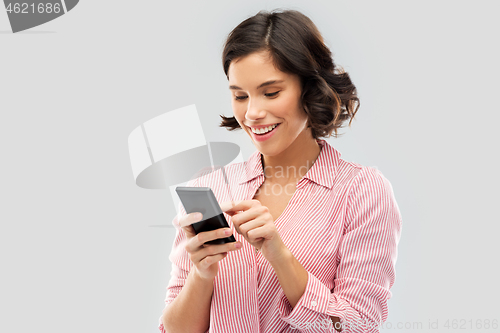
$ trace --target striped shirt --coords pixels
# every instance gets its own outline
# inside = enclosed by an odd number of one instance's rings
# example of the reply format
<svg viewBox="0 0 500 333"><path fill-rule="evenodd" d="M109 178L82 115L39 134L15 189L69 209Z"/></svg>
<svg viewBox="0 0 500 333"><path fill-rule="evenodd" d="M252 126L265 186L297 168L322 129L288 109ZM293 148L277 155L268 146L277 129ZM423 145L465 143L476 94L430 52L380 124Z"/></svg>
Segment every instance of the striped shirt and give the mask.
<svg viewBox="0 0 500 333"><path fill-rule="evenodd" d="M390 183L378 169L343 160L340 153L324 140L317 139L321 152L311 167L297 184L296 189L284 211L274 222L283 242L309 274L305 291L295 306L291 307L269 262L245 240L243 236L234 231L233 236L243 245L240 250L228 252L227 256L219 262L219 271L214 280L214 289L211 302L209 333L326 332L336 333L330 316L340 317L343 333L358 332L379 332L379 325L386 321L388 314L387 300L392 296L390 289L395 281L395 267L402 226L402 218ZM265 180L260 152L256 151L249 157L248 161L229 165L224 168L230 185L225 182L221 169L193 180L189 186L210 187L219 203L232 200L251 200ZM177 231L169 258L173 266L164 304L169 305L181 291L192 264L184 247L186 239L176 216L172 222ZM230 227L235 230L230 216L224 213ZM165 333L160 317L159 330ZM180 205L179 215L187 214Z"/></svg>

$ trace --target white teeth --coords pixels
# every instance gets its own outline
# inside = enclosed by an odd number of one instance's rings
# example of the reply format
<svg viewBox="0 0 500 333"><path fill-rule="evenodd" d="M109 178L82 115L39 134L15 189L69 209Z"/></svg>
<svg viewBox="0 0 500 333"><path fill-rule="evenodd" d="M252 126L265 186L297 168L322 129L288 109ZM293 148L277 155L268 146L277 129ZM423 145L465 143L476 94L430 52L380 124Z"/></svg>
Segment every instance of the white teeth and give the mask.
<svg viewBox="0 0 500 333"><path fill-rule="evenodd" d="M251 128L252 132L256 134L263 134L270 131L275 128L278 124L274 124L276 125L272 125L265 128L257 129Z"/></svg>

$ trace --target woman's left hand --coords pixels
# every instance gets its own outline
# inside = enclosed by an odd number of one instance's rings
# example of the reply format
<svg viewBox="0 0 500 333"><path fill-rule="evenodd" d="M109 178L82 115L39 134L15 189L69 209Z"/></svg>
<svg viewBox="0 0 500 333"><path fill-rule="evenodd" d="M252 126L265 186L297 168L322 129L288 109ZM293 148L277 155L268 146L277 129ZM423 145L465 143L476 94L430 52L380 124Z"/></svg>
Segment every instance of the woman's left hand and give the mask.
<svg viewBox="0 0 500 333"><path fill-rule="evenodd" d="M237 232L245 238L245 240L257 249L261 251L262 255L272 264L284 258L286 254L287 248L281 239L278 231L275 226L273 218L269 211L268 207L264 206L257 199L247 200L237 202L225 202L221 204L221 209L227 214L231 216L231 220Z"/></svg>

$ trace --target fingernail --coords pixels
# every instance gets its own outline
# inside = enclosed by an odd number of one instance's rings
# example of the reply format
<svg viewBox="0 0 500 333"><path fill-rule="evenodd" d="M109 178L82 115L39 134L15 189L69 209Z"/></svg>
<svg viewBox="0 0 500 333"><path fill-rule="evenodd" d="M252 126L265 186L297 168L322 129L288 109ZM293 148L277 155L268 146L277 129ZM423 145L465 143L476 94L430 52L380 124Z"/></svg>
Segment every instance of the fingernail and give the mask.
<svg viewBox="0 0 500 333"><path fill-rule="evenodd" d="M224 235L229 235L233 232L232 231L231 229L227 229L227 231L226 229L224 233L226 234Z"/></svg>
<svg viewBox="0 0 500 333"><path fill-rule="evenodd" d="M237 248L241 248L242 244L240 243L236 243L235 246Z"/></svg>
<svg viewBox="0 0 500 333"><path fill-rule="evenodd" d="M196 213L194 217L196 220L201 220L202 218L202 214L200 213Z"/></svg>

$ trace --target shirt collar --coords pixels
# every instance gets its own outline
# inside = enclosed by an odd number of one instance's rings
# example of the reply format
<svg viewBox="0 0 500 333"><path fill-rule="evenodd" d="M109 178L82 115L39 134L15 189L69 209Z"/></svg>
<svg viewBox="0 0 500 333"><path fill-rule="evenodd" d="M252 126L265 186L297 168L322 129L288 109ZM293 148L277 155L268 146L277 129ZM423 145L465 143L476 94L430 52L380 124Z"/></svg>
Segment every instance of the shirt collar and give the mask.
<svg viewBox="0 0 500 333"><path fill-rule="evenodd" d="M298 188L303 181L303 180L307 179L330 189L332 188L340 159L341 153L323 139L317 141L321 148L321 150L319 155L311 167L297 185ZM243 184L260 176L264 176L261 157L261 153L258 150L249 157L248 161L244 163L244 169L241 175L240 174L239 184Z"/></svg>

